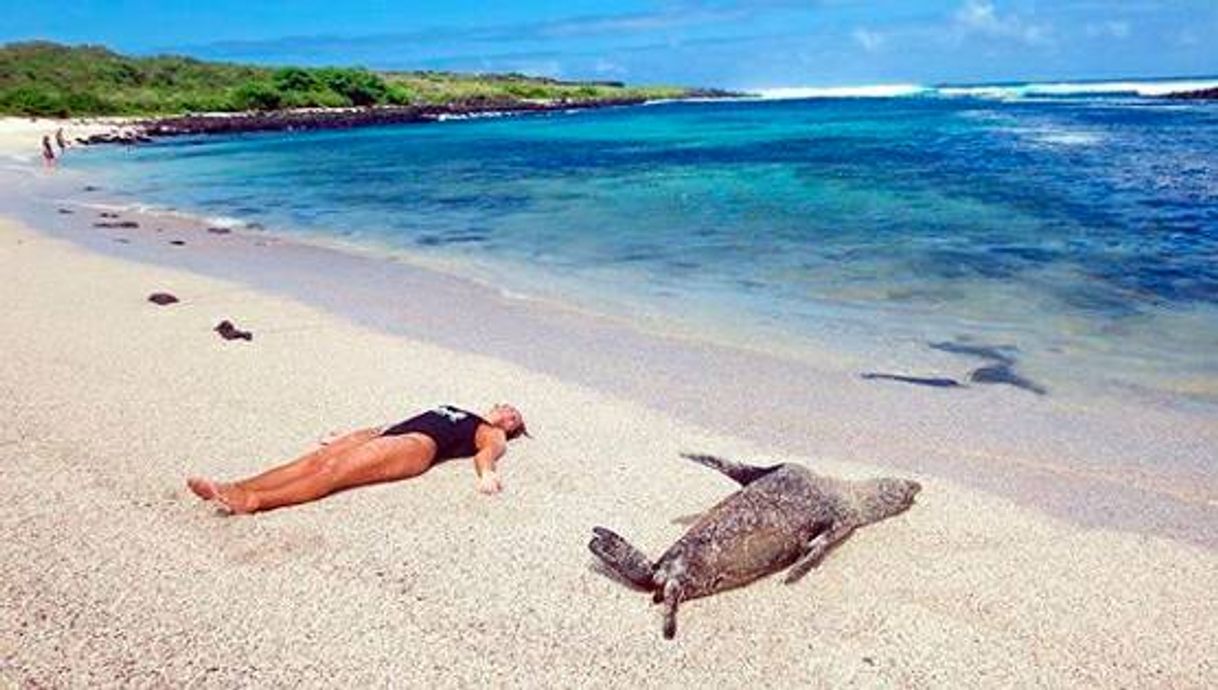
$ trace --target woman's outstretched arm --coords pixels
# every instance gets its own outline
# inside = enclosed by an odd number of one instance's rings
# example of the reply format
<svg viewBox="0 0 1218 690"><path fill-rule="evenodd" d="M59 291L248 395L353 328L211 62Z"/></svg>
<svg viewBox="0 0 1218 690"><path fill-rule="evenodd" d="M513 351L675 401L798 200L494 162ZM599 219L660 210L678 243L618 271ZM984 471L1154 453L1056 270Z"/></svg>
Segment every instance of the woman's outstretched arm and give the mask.
<svg viewBox="0 0 1218 690"><path fill-rule="evenodd" d="M474 463L478 478L477 490L486 494L495 494L502 490L502 483L496 472L496 462L504 453L506 449L506 440L496 435L487 441L474 456Z"/></svg>

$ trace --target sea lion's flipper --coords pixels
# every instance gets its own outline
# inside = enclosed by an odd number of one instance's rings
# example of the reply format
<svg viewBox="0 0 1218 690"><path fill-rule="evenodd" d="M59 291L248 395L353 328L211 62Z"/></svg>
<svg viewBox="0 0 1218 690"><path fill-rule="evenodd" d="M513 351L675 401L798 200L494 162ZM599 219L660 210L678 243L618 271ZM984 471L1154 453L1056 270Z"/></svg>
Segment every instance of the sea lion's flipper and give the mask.
<svg viewBox="0 0 1218 690"><path fill-rule="evenodd" d="M675 579L670 579L665 582L663 590L664 613L663 634L666 639L673 639L676 632L676 616L683 589L679 581Z"/></svg>
<svg viewBox="0 0 1218 690"><path fill-rule="evenodd" d="M594 536L588 545L589 549L617 574L629 582L641 588L649 590L654 587L653 576L655 568L645 555L611 530L599 527L593 527Z"/></svg>
<svg viewBox="0 0 1218 690"><path fill-rule="evenodd" d="M809 541L805 551L790 568L785 579L786 584L792 584L798 581L814 567L832 547L850 535L857 526L851 522L845 522L832 525Z"/></svg>
<svg viewBox="0 0 1218 690"><path fill-rule="evenodd" d="M781 464L767 467L752 466L731 461L715 456L700 454L682 453L682 457L693 461L722 473L744 486L780 468Z"/></svg>

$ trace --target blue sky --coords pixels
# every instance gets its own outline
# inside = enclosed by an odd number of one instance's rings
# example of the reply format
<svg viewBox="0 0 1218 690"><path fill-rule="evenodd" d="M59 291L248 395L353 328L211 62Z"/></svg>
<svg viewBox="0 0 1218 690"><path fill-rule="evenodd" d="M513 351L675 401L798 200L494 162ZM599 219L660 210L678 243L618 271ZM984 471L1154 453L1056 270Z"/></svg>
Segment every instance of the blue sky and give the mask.
<svg viewBox="0 0 1218 690"><path fill-rule="evenodd" d="M1218 74L1218 0L625 0L617 2L522 0L495 3L464 0L300 0L293 2L259 2L255 0L72 0L49 10L40 2L0 0L0 42L41 38L74 43L101 43L128 53L174 52L209 58L276 64L357 64L378 68L514 71L566 78L616 79L637 83L672 83L749 88L908 82L924 83Z"/></svg>

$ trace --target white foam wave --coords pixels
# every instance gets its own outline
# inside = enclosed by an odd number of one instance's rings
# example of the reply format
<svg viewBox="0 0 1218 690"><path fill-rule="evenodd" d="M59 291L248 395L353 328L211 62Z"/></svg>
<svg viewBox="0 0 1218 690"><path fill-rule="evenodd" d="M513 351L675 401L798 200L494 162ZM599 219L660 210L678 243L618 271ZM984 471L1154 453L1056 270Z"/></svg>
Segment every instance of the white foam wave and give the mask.
<svg viewBox="0 0 1218 690"><path fill-rule="evenodd" d="M787 87L754 90L759 99L874 98L931 97L937 96L953 98L977 98L995 100L1049 99L1056 98L1099 96L1162 97L1168 94L1218 88L1218 79L1178 79L1174 80L1139 81L1131 80L1099 82L1051 82L996 85L970 85L930 87L916 84L888 84L830 87Z"/></svg>
<svg viewBox="0 0 1218 690"><path fill-rule="evenodd" d="M1099 96L1110 96L1161 97L1173 93L1194 91L1218 87L1218 79L1210 80L1123 81L1099 82L1069 82L1035 83L1008 85L946 86L936 89L938 94L947 97L966 97L1008 100L1042 97Z"/></svg>
<svg viewBox="0 0 1218 690"><path fill-rule="evenodd" d="M892 98L922 95L930 91L927 87L915 84L885 84L881 85L848 86L840 87L789 87L755 90L762 99L804 99L827 98Z"/></svg>

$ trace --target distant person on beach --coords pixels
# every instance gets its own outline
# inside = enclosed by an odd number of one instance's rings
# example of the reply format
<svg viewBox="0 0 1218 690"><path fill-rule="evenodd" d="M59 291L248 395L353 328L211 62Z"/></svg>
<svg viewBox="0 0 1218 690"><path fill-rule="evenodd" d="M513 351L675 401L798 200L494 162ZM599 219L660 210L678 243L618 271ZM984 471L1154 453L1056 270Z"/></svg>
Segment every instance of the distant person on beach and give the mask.
<svg viewBox="0 0 1218 690"><path fill-rule="evenodd" d="M313 501L340 490L370 484L410 478L424 473L435 463L458 457L473 457L479 492L496 494L503 488L496 472L496 463L506 450L508 441L527 433L521 413L511 405L497 404L483 417L449 405L443 405L395 424L358 430L322 443L323 447L286 464L250 478L231 483L221 483L198 477L187 479L188 487L202 499L215 502L226 513L250 513Z"/></svg>
<svg viewBox="0 0 1218 690"><path fill-rule="evenodd" d="M44 135L42 142L42 154L45 166L49 168L55 165L56 156L52 146L51 140L49 135Z"/></svg>
<svg viewBox="0 0 1218 690"><path fill-rule="evenodd" d="M61 127L56 130L55 136L55 140L61 156L67 147L63 128Z"/></svg>

